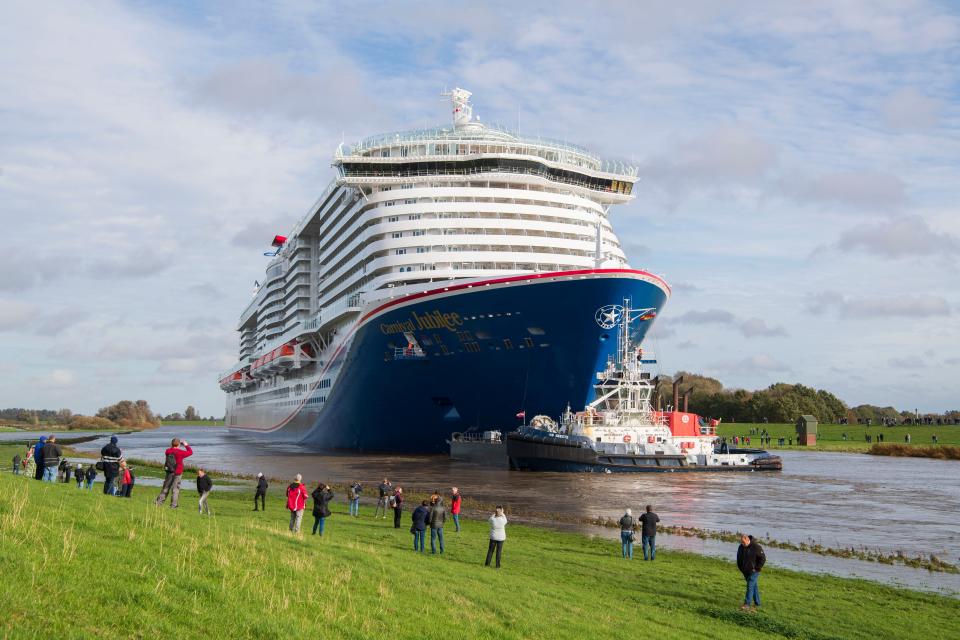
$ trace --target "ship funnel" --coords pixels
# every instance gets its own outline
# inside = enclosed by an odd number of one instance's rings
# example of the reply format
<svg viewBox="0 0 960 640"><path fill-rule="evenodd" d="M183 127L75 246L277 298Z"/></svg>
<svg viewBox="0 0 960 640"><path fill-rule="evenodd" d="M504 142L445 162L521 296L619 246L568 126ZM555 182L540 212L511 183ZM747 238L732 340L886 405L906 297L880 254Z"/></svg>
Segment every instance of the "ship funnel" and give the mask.
<svg viewBox="0 0 960 640"><path fill-rule="evenodd" d="M679 405L680 395L679 388L683 380L683 376L679 376L676 380L673 381L672 393L673 391L673 398L672 411L679 411Z"/></svg>
<svg viewBox="0 0 960 640"><path fill-rule="evenodd" d="M458 128L468 125L472 119L472 106L469 101L472 94L470 91L458 88L454 88L453 90L440 94L450 98L452 107L453 118L455 127Z"/></svg>
<svg viewBox="0 0 960 640"><path fill-rule="evenodd" d="M690 395L690 391L688 390L683 396L683 412L686 413L688 412L688 403Z"/></svg>

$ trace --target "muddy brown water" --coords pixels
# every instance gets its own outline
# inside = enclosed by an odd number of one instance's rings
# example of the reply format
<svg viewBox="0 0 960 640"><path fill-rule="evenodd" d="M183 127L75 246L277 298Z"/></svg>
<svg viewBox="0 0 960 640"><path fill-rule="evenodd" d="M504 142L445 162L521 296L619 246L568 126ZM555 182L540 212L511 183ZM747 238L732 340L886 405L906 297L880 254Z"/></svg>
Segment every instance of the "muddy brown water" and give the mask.
<svg viewBox="0 0 960 640"><path fill-rule="evenodd" d="M777 473L619 474L576 474L515 472L452 461L444 456L333 454L296 445L260 441L250 435L216 427L164 427L156 430L120 436L120 445L127 457L160 461L173 435L189 440L195 451L191 463L226 472L288 478L300 472L307 482L348 483L356 478L367 486L364 502L370 501L376 485L385 475L397 486L426 491L457 485L466 496L485 503L502 503L518 513L539 514L561 513L569 518L618 517L628 505L636 512L651 503L665 524L716 530L742 531L795 543L815 541L826 546L866 548L886 553L933 554L951 563L960 564L960 462L904 458L879 458L861 454L783 451L784 471ZM960 576L888 565L770 549L771 562L785 567L888 582L960 595ZM736 549L724 542L658 535L660 545L730 558ZM612 538L617 532L593 526L552 523L543 517L531 516L525 520ZM74 446L81 451L99 451L108 435Z"/></svg>

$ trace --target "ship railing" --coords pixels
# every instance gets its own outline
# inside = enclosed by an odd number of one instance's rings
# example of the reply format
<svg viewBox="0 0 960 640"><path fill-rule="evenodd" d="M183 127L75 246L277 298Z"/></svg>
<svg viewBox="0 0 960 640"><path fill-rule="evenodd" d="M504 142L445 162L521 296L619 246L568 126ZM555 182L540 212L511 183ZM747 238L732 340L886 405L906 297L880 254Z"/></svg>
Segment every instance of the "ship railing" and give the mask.
<svg viewBox="0 0 960 640"><path fill-rule="evenodd" d="M457 432L453 434L452 438L454 441L465 442L502 442L502 433L499 431L486 431L484 432Z"/></svg>
<svg viewBox="0 0 960 640"><path fill-rule="evenodd" d="M553 175L543 170L528 168L512 168L498 167L494 170L478 167L473 168L424 170L418 170L400 173L384 171L364 171L352 170L344 176L347 180L354 178L379 178L403 182L415 177L462 176L507 174L514 175L531 175L544 178L552 181L606 193L618 193L624 195L631 195L609 187L601 187L587 181Z"/></svg>

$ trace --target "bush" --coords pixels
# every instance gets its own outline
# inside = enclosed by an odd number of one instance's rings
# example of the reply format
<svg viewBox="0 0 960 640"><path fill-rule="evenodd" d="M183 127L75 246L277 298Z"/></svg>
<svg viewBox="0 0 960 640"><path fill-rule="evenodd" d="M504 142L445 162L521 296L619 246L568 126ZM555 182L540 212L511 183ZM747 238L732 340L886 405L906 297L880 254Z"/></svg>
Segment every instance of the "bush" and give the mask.
<svg viewBox="0 0 960 640"><path fill-rule="evenodd" d="M106 418L86 416L74 416L66 427L70 430L110 429L117 428L116 424Z"/></svg>

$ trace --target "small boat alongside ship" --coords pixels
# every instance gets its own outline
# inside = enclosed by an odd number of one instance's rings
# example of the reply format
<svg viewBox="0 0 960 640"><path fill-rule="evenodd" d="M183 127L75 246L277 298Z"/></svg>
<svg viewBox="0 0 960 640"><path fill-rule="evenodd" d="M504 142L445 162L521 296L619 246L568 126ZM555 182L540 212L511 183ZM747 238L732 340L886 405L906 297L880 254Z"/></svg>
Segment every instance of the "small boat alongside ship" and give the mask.
<svg viewBox="0 0 960 640"><path fill-rule="evenodd" d="M617 355L609 359L605 370L596 374L595 398L583 411L573 412L568 406L559 423L547 416L536 416L530 423L504 436L510 469L525 471L627 472L774 471L782 470L782 459L761 449L731 448L716 436L716 421L708 422L696 414L678 411L655 411L650 403L657 385L643 365L657 362L645 357L642 349L632 344L630 323L650 315L652 309L631 309L630 300L624 300L623 305L609 305L596 321L606 328L619 326Z"/></svg>

